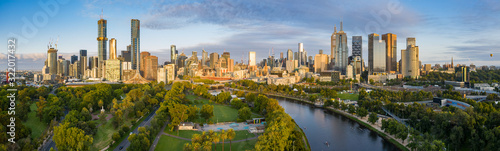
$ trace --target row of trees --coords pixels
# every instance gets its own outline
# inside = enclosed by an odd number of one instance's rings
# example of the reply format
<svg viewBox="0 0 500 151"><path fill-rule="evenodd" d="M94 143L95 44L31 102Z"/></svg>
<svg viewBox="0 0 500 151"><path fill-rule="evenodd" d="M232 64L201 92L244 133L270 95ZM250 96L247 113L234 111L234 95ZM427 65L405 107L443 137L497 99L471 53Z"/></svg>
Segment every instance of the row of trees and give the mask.
<svg viewBox="0 0 500 151"><path fill-rule="evenodd" d="M222 142L222 151L224 151L224 148L225 140L229 140L230 142L230 151L232 146L232 141L235 137L236 133L233 129L230 129L226 132L225 130L221 130L221 132L219 133L212 131L214 130L209 130L207 134L207 132L203 131L201 135L199 134L195 134L192 136L191 143L185 143L184 146L184 150L187 151L195 151L199 150L208 151L212 151L212 145L216 151L216 144L220 142Z"/></svg>

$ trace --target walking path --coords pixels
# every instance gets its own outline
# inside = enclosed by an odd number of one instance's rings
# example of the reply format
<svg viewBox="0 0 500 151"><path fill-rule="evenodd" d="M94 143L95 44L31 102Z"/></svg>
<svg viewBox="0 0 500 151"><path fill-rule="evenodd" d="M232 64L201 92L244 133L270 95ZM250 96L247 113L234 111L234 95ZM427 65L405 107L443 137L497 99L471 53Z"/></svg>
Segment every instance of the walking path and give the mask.
<svg viewBox="0 0 500 151"><path fill-rule="evenodd" d="M161 135L162 135L165 128L168 124L168 122L165 122L164 126L162 127L160 131L157 135L152 145L151 146L149 151L154 151L159 140Z"/></svg>

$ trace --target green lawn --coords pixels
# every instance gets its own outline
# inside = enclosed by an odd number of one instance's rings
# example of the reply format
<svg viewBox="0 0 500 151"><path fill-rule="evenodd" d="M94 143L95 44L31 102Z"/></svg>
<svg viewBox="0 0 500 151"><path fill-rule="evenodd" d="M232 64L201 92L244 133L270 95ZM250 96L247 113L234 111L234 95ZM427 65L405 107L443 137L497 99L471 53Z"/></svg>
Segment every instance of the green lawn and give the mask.
<svg viewBox="0 0 500 151"><path fill-rule="evenodd" d="M35 102L33 102L30 106L31 111L28 114L28 118L26 122L23 122L24 125L32 129L31 137L32 139L39 138L43 132L47 129L48 125L40 121L40 120L36 115L37 107Z"/></svg>
<svg viewBox="0 0 500 151"><path fill-rule="evenodd" d="M348 94L350 93L344 92L342 95L339 91L338 93L338 98L343 99L345 99L357 101L358 99L358 93Z"/></svg>
<svg viewBox="0 0 500 151"><path fill-rule="evenodd" d="M171 137L164 135L162 135L159 140L156 147L155 146L155 151L182 151L185 143L190 143L190 141L183 140Z"/></svg>
<svg viewBox="0 0 500 151"><path fill-rule="evenodd" d="M236 122L238 114L238 110L229 106L216 104L212 104L214 107L214 117L208 120L214 122L212 123L221 122L229 122L233 121ZM195 104L200 110L204 104L208 104L209 100L193 95L186 95L186 98L192 101L197 100L200 102L197 104ZM207 123L203 118L199 117L199 118L194 121L194 122L199 123Z"/></svg>
<svg viewBox="0 0 500 151"><path fill-rule="evenodd" d="M232 151L241 151L250 150L254 149L255 145L256 144L258 139L252 139L254 140L250 140L236 143L232 143L231 148L232 146ZM224 149L225 151L229 151L230 145L229 143L225 143L224 145ZM222 144L217 144L217 151L222 150Z"/></svg>
<svg viewBox="0 0 500 151"><path fill-rule="evenodd" d="M167 150L178 151L183 150L184 144L186 143L190 143L190 141L187 141L179 139L164 135L162 135L155 149L155 151L162 151ZM258 139L253 139L255 140L251 140L237 143L232 143L232 150L235 151L242 151L254 149L254 147ZM224 150L230 151L229 150L230 144L225 142L224 146ZM217 144L217 150L222 150L222 144Z"/></svg>
<svg viewBox="0 0 500 151"><path fill-rule="evenodd" d="M177 131L170 131L166 129L165 128L164 132L169 134L185 138L191 139L193 134L200 134L201 136L202 132L200 131L182 130L179 131L179 135L177 135ZM239 131L235 131L235 139L234 137L233 141L238 140L240 140L253 137L256 135L251 133L250 133L246 130L241 130Z"/></svg>
<svg viewBox="0 0 500 151"><path fill-rule="evenodd" d="M112 137L113 133L118 132L118 129L114 129L112 123L111 125L111 121L107 121L105 124L100 126L97 131L95 135L94 134L94 139L92 148L98 150L99 150L104 148L112 142Z"/></svg>

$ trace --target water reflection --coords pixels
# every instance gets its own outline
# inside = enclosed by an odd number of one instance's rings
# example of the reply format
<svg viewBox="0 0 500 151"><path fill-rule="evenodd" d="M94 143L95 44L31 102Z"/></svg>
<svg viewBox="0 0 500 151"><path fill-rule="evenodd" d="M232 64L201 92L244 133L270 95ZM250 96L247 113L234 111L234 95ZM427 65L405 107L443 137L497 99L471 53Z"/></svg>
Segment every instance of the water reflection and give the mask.
<svg viewBox="0 0 500 151"><path fill-rule="evenodd" d="M396 147L365 127L345 117L327 110L316 108L311 105L299 102L275 98L285 110L285 112L289 114L304 131L308 139L313 151L342 150L342 151L361 150L377 151L398 150ZM329 146L325 145L325 141L329 143Z"/></svg>

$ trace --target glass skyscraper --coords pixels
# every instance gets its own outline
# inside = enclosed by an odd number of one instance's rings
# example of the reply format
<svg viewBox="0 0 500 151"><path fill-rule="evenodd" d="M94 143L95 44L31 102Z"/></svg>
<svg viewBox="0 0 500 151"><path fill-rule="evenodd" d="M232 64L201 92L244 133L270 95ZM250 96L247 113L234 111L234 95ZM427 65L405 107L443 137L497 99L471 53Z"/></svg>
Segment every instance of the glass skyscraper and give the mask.
<svg viewBox="0 0 500 151"><path fill-rule="evenodd" d="M131 59L132 69L140 70L140 59L140 21L137 19L132 19L131 22Z"/></svg>

